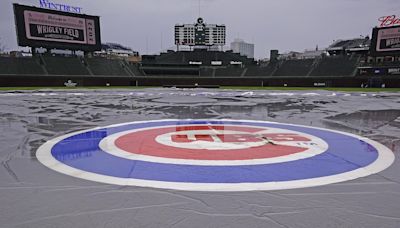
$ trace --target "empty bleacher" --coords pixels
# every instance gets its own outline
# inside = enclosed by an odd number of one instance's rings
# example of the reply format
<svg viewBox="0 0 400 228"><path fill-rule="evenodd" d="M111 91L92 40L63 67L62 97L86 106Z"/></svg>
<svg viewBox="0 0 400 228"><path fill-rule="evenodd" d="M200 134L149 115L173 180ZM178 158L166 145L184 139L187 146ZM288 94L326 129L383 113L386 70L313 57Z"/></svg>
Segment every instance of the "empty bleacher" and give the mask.
<svg viewBox="0 0 400 228"><path fill-rule="evenodd" d="M358 58L355 56L352 57L348 56L332 56L328 57L323 57L315 68L311 73L310 76L352 76L357 66Z"/></svg>
<svg viewBox="0 0 400 228"><path fill-rule="evenodd" d="M149 76L154 75L189 75L198 76L199 74L199 66L182 65L170 64L150 64L146 65L143 65L139 68Z"/></svg>
<svg viewBox="0 0 400 228"><path fill-rule="evenodd" d="M88 66L94 75L115 76L129 76L129 73L123 68L125 67L119 60L115 60L103 58L94 57L92 58L85 58L85 60L88 65Z"/></svg>
<svg viewBox="0 0 400 228"><path fill-rule="evenodd" d="M216 69L214 68L206 67L202 67L201 69L200 67L200 71L199 75L202 77L215 77Z"/></svg>
<svg viewBox="0 0 400 228"><path fill-rule="evenodd" d="M318 59L284 60L277 62L271 62L266 65L254 65L256 64L238 66L226 65L219 66L201 65L191 65L187 63L179 64L159 64L158 60L151 64L140 64L130 63L124 60L118 60L96 57L91 58L73 57L50 56L32 57L0 57L0 74L5 74L59 75L77 75L122 76L168 76L178 75L198 77L276 77L286 76L290 77L321 76L353 76L360 61L360 56L356 55L348 56L340 56L331 56ZM199 52L195 53L180 53L174 52L169 54L180 57L170 59L172 62L180 58L186 58L190 57L194 61L206 61L202 58L211 58L203 56ZM208 54L213 56L212 60L225 61L230 58L230 54L237 55L232 53L228 53L223 54L224 57L219 56L222 52L212 52ZM210 63L210 59L206 60Z"/></svg>
<svg viewBox="0 0 400 228"><path fill-rule="evenodd" d="M242 74L244 70L244 68L236 67L228 67L224 68L220 68L216 69L215 76L216 77L240 77Z"/></svg>
<svg viewBox="0 0 400 228"><path fill-rule="evenodd" d="M252 66L248 67L246 72L245 76L253 77L262 76L271 76L275 69L276 69L277 65L277 63L270 62L267 66Z"/></svg>
<svg viewBox="0 0 400 228"><path fill-rule="evenodd" d="M186 63L185 58L185 53L183 52L170 52L166 53L162 53L154 59L156 63L171 64L184 64Z"/></svg>
<svg viewBox="0 0 400 228"><path fill-rule="evenodd" d="M45 73L40 65L38 61L38 59L30 57L22 57L18 58L12 57L0 57L0 74L34 74L41 75L45 74Z"/></svg>
<svg viewBox="0 0 400 228"><path fill-rule="evenodd" d="M314 59L303 59L299 60L295 59L297 60L286 60L281 63L273 75L276 76L307 76L307 75L311 69L312 65L313 65Z"/></svg>
<svg viewBox="0 0 400 228"><path fill-rule="evenodd" d="M143 65L150 64L189 64L189 62L202 62L202 65L210 66L212 61L221 61L223 65L229 65L231 61L237 61L241 62L245 65L254 65L254 59L247 58L246 56L241 56L240 54L229 52L212 51L202 50L196 50L192 51L181 51L177 52L171 51L166 53L162 53L159 55L149 55L143 56Z"/></svg>
<svg viewBox="0 0 400 228"><path fill-rule="evenodd" d="M132 72L133 76L143 76L146 74L140 69L140 65L138 64L131 63L127 63L126 65L129 69Z"/></svg>
<svg viewBox="0 0 400 228"><path fill-rule="evenodd" d="M76 57L72 57L52 56L42 56L42 58L44 62L45 67L49 75L89 75L89 73L80 58Z"/></svg>
<svg viewBox="0 0 400 228"><path fill-rule="evenodd" d="M146 75L193 75L205 77L238 77L244 74L246 68L242 68L237 66L232 66L230 62L234 62L237 64L240 62L242 66L256 66L254 59L248 58L237 53L217 51L211 51L200 49L202 50L186 51L169 51L165 53L161 53L160 55L148 55L142 56L142 65L141 69L145 72ZM218 61L217 65L212 62L216 62Z"/></svg>

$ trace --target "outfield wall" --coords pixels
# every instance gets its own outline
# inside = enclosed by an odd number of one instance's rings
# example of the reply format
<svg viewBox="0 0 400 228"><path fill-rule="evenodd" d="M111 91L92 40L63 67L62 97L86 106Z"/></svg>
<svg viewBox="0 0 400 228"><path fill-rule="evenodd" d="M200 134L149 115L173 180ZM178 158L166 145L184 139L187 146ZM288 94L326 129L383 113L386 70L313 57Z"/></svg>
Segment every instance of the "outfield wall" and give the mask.
<svg viewBox="0 0 400 228"><path fill-rule="evenodd" d="M78 84L78 86L104 86L109 83L112 86L153 86L176 85L208 85L231 86L278 86L299 87L359 87L363 84L368 84L372 87L380 87L383 83L388 88L400 88L400 77L387 76L377 77L362 76L354 77L204 77L182 76L171 76L155 77L147 76L143 77L121 76L65 76L61 75L55 76L29 75L0 75L0 87L38 86L62 86L69 80Z"/></svg>
<svg viewBox="0 0 400 228"><path fill-rule="evenodd" d="M70 76L72 75L64 76L57 76L25 75L0 75L0 87L14 87L45 86L49 86L56 87L63 86L69 79L73 82L78 83L78 86L104 86L108 83L113 86L133 86L137 84L130 84L136 82L131 77L121 76Z"/></svg>

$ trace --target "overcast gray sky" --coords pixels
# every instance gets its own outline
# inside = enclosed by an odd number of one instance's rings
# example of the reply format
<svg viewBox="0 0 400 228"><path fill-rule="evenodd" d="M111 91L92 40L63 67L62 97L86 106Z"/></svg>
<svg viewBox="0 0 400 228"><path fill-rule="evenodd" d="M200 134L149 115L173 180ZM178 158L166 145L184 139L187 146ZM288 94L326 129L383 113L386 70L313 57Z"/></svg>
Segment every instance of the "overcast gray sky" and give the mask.
<svg viewBox="0 0 400 228"><path fill-rule="evenodd" d="M326 47L335 40L370 35L372 28L378 24L378 18L385 15L400 15L400 0L247 0L243 1L235 0L202 0L201 7L201 15L207 23L227 25L227 44L235 38L241 38L256 45L255 54L257 58L263 58L269 55L269 49L278 49L282 52L291 51L302 51L306 49L312 49L317 46ZM174 24L179 23L194 23L199 14L198 5L198 0L49 0L58 3L62 3L82 7L84 13L101 16L102 42L117 42L137 50L142 54L151 54L172 47L174 43ZM16 40L12 3L17 3L35 6L39 6L39 0L0 0L0 37L7 50L14 50L18 48Z"/></svg>

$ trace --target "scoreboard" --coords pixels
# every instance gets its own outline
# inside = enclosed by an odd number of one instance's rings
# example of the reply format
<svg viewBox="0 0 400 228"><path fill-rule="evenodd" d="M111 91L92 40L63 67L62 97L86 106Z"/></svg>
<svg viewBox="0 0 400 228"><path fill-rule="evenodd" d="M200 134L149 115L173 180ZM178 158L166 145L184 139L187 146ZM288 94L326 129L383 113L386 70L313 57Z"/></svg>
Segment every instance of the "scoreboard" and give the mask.
<svg viewBox="0 0 400 228"><path fill-rule="evenodd" d="M191 24L175 25L175 45L198 46L221 46L225 45L226 41L226 29L225 25L206 24L202 18L198 18L196 24Z"/></svg>
<svg viewBox="0 0 400 228"><path fill-rule="evenodd" d="M14 4L14 10L18 44L20 46L53 48L88 51L96 51L101 50L100 27L99 17L95 16L77 14L21 5L17 4Z"/></svg>
<svg viewBox="0 0 400 228"><path fill-rule="evenodd" d="M371 55L376 56L391 56L395 55L399 56L400 54L400 26L392 26L394 27L390 27L374 28L373 31L371 47Z"/></svg>

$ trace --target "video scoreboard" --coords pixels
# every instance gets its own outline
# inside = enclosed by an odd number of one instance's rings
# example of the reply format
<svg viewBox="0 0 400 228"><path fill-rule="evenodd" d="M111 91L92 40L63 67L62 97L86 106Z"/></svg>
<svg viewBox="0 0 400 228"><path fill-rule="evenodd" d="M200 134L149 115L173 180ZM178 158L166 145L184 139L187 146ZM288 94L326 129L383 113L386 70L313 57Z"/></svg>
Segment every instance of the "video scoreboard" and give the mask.
<svg viewBox="0 0 400 228"><path fill-rule="evenodd" d="M14 5L14 10L18 44L20 46L52 48L88 51L96 51L101 50L100 25L99 17L52 10L15 4Z"/></svg>
<svg viewBox="0 0 400 228"><path fill-rule="evenodd" d="M392 55L399 56L400 54L400 26L395 26L391 27L383 27L379 28L379 27L373 29L373 31L371 47L370 52L371 50L371 55L376 56L394 56Z"/></svg>

